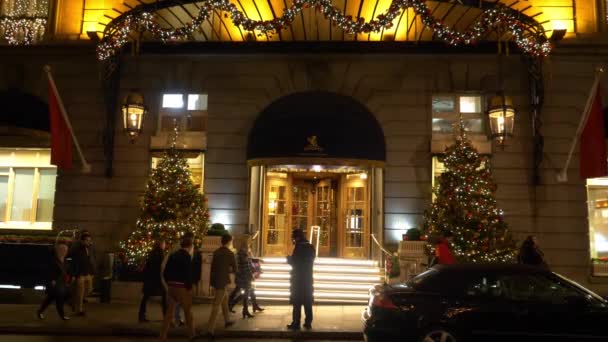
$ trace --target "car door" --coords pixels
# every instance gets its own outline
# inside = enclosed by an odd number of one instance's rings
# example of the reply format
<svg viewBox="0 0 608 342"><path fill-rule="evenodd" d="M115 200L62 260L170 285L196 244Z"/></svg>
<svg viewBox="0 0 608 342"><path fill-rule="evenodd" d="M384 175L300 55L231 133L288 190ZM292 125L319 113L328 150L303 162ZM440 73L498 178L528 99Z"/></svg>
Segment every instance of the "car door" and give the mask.
<svg viewBox="0 0 608 342"><path fill-rule="evenodd" d="M516 337L520 336L511 332L520 330L514 328L520 323L516 314L503 294L503 288L492 273L484 274L474 274L463 276L457 280L453 280L450 286L453 292L451 301L444 310L445 319L455 331L462 331L469 335L467 340L488 341L496 341L505 336Z"/></svg>
<svg viewBox="0 0 608 342"><path fill-rule="evenodd" d="M529 273L501 275L498 280L504 284L505 294L509 301L520 322L518 335L523 335L527 339L545 341L565 340L576 341L598 338L604 340L600 333L594 335L602 319L606 319L600 307L595 307L590 300L583 293L564 281L545 273L533 274Z"/></svg>

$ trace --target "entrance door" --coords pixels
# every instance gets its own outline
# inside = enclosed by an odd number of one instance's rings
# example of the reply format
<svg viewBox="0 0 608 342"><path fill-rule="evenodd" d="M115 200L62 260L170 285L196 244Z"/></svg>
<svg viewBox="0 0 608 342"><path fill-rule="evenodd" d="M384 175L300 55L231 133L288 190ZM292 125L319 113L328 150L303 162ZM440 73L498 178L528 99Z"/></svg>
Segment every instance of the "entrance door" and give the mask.
<svg viewBox="0 0 608 342"><path fill-rule="evenodd" d="M362 178L358 175L349 175L344 177L342 196L343 226L344 228L341 235L342 248L341 253L342 257L349 258L367 258L369 247L369 216L367 178Z"/></svg>
<svg viewBox="0 0 608 342"><path fill-rule="evenodd" d="M306 236L316 249L317 243L316 239L319 239L318 250L318 256L325 257L331 255L332 235L336 230L336 210L335 191L332 187L332 181L329 179L318 181L298 179L294 179L292 187L291 198L291 228L303 230ZM319 226L319 233L310 229L314 226Z"/></svg>
<svg viewBox="0 0 608 342"><path fill-rule="evenodd" d="M314 221L316 226L319 226L319 248L318 255L324 257L337 255L335 250L336 244L335 240L336 234L336 206L335 191L332 185L332 180L321 180L315 187L315 192ZM332 246L334 250L332 252Z"/></svg>
<svg viewBox="0 0 608 342"><path fill-rule="evenodd" d="M273 177L268 177L267 179L265 203L264 208L264 229L263 244L265 255L272 256L285 256L287 248L291 245L290 240L291 230L289 226L289 202L288 193L289 183L287 178Z"/></svg>

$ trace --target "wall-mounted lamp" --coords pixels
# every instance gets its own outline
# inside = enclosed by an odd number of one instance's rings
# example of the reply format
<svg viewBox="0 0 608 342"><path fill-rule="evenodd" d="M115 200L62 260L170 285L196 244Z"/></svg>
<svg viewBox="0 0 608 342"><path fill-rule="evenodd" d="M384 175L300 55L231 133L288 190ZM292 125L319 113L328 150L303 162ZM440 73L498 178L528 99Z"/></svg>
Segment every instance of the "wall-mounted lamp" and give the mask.
<svg viewBox="0 0 608 342"><path fill-rule="evenodd" d="M142 131L144 118L147 112L143 96L140 92L132 91L126 96L122 107L123 121L123 128L128 135L132 143L136 141Z"/></svg>
<svg viewBox="0 0 608 342"><path fill-rule="evenodd" d="M504 146L507 138L513 136L514 123L516 114L511 97L505 96L502 92L491 98L488 110L488 116L492 137L502 146Z"/></svg>

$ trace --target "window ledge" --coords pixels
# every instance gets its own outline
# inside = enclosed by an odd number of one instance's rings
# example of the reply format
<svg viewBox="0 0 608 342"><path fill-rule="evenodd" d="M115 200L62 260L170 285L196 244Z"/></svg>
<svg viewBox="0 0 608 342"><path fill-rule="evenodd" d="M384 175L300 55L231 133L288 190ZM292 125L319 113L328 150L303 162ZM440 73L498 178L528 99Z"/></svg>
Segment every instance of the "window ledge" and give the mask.
<svg viewBox="0 0 608 342"><path fill-rule="evenodd" d="M6 223L0 223L0 229L26 230L52 230L52 222L37 222L33 223L27 222L8 222Z"/></svg>

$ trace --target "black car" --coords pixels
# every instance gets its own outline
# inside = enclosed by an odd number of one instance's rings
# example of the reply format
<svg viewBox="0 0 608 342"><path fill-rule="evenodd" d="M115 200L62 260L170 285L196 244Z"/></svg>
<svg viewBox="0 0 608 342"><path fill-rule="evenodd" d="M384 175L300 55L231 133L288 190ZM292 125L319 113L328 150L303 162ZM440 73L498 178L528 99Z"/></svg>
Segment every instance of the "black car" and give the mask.
<svg viewBox="0 0 608 342"><path fill-rule="evenodd" d="M554 340L584 341L593 340L608 341L608 306L608 302L601 297L564 277L544 269L522 265L463 264L435 266L406 283L397 285L378 285L370 291L369 305L363 313L365 341L421 341L425 342L484 341L507 340L511 341Z"/></svg>

